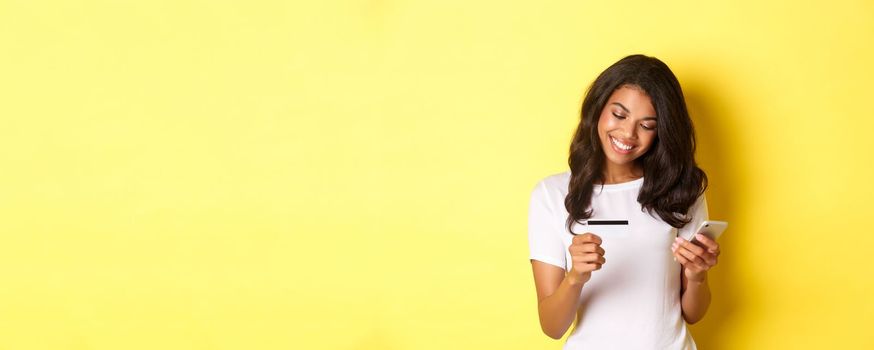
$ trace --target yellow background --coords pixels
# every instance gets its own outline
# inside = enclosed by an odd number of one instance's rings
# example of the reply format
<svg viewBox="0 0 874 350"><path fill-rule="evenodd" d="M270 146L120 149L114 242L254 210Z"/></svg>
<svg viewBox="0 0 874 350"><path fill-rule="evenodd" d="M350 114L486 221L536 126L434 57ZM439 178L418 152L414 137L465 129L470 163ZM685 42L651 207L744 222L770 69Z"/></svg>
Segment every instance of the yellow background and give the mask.
<svg viewBox="0 0 874 350"><path fill-rule="evenodd" d="M874 5L869 1L794 2L508 1L109 1L43 2L1 0L0 11L0 349L514 349L561 348L539 330L526 235L527 203L535 181L566 169L567 150L585 88L603 69L627 54L642 53L662 59L679 75L700 137L698 160L710 176L710 217L730 221L719 266L711 274L714 302L705 320L691 328L702 349L874 348L871 214L874 77Z"/></svg>

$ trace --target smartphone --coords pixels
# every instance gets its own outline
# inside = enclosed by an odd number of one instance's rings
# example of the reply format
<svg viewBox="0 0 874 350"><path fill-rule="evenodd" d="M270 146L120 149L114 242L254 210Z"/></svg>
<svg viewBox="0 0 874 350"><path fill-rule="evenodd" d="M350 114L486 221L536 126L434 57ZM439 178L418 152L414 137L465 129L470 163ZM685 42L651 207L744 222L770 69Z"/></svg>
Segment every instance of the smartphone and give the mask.
<svg viewBox="0 0 874 350"><path fill-rule="evenodd" d="M714 241L718 239L727 227L728 223L724 221L707 220L702 222L696 231L696 234L699 233L704 235L710 238ZM695 241L695 235L693 235L690 241Z"/></svg>

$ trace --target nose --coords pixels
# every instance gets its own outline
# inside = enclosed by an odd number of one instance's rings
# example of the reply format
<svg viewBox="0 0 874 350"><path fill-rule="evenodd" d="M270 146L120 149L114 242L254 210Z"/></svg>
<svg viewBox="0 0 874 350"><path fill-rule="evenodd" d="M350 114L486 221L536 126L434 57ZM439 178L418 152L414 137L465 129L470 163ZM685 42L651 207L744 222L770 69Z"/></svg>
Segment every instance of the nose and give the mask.
<svg viewBox="0 0 874 350"><path fill-rule="evenodd" d="M623 137L625 137L629 139L636 139L637 137L636 132L637 130L635 126L637 124L629 119L631 118L626 118L623 122L621 126L622 134L623 132Z"/></svg>

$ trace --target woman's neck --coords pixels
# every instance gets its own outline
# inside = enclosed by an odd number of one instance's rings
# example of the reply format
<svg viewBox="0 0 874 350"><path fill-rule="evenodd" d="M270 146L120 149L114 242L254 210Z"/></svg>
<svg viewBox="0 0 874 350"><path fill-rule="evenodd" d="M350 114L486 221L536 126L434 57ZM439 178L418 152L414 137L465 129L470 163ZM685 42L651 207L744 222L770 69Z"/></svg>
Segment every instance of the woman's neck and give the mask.
<svg viewBox="0 0 874 350"><path fill-rule="evenodd" d="M638 164L631 164L622 166L608 163L605 166L603 174L603 180L604 184L613 184L622 183L635 180L643 177L643 170Z"/></svg>

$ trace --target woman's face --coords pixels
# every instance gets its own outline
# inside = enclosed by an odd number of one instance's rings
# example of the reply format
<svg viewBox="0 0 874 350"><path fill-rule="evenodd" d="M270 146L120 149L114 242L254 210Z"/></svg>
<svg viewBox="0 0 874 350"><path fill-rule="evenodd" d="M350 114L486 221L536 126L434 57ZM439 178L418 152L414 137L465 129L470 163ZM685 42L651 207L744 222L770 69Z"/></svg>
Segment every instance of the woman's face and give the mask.
<svg viewBox="0 0 874 350"><path fill-rule="evenodd" d="M624 85L612 93L601 113L598 124L598 132L607 162L622 166L632 165L635 160L647 152L656 138L656 113L653 107L649 96L636 86Z"/></svg>

